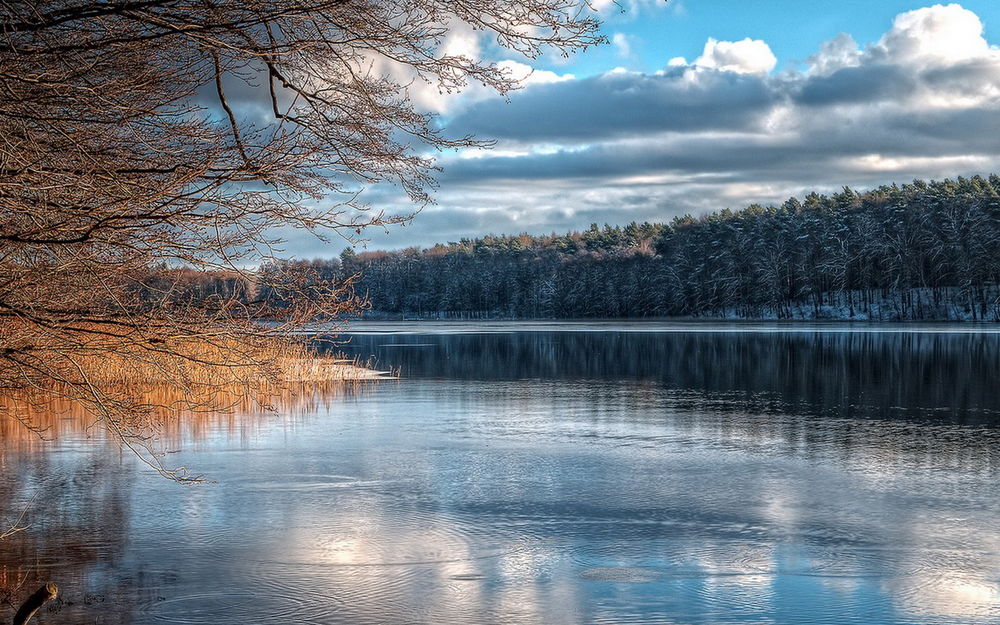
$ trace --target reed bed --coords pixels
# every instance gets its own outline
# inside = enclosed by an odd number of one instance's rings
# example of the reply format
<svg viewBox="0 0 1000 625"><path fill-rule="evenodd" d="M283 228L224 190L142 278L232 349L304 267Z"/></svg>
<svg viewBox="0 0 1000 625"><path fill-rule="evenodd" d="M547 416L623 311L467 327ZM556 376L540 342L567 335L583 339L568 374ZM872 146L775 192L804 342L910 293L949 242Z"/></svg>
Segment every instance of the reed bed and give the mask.
<svg viewBox="0 0 1000 625"><path fill-rule="evenodd" d="M163 348L135 350L95 350L74 355L74 369L84 372L89 382L103 386L145 386L151 384L177 384L183 387L213 387L249 384L255 386L261 384L279 386L283 383L368 380L390 376L389 372L375 371L357 362L340 357L320 354L307 345L276 339L265 339L251 342L186 340L173 342Z"/></svg>
<svg viewBox="0 0 1000 625"><path fill-rule="evenodd" d="M141 394L145 405L153 406L153 418L157 424L157 440L161 446L173 448L185 441L199 441L215 431L233 435L269 425L298 419L305 415L317 413L338 399L363 393L369 385L363 381L345 381L297 382L287 384L279 390L263 387L252 393L238 387L219 391L214 398L214 404L184 409L166 409L162 406L181 406L185 404L184 393L177 388L165 385L152 385ZM21 393L0 394L0 461L6 451L31 451L55 440L87 438L106 438L106 433L93 413L77 402L63 397Z"/></svg>
<svg viewBox="0 0 1000 625"><path fill-rule="evenodd" d="M217 429L230 419L229 428L248 415L283 414L326 399L349 388L392 376L340 357L319 354L311 345L270 336L252 336L239 338L186 338L134 346L110 345L91 340L74 345L72 350L54 351L44 362L43 374L20 385L0 384L0 443L16 439L11 428L18 427L39 442L58 435L63 430L99 429L105 437L134 452L156 470L171 478L187 480L186 473L164 466L162 450L201 428Z"/></svg>

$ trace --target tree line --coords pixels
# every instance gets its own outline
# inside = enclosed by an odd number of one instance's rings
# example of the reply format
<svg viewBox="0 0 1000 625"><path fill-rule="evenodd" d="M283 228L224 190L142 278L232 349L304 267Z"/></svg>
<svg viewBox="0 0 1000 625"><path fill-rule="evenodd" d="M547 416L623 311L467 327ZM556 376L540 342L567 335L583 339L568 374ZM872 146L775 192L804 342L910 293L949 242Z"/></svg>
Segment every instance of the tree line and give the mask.
<svg viewBox="0 0 1000 625"><path fill-rule="evenodd" d="M484 318L631 318L685 316L725 316L751 318L959 319L1000 320L1000 176L992 176L886 186L862 193L848 188L829 196L815 193L774 206L753 205L738 211L726 209L703 217L683 216L666 223L631 223L625 226L593 225L587 230L559 235L490 236L398 251L345 252L340 258L299 263L335 280L357 275L356 289L369 300L374 314L410 317Z"/></svg>

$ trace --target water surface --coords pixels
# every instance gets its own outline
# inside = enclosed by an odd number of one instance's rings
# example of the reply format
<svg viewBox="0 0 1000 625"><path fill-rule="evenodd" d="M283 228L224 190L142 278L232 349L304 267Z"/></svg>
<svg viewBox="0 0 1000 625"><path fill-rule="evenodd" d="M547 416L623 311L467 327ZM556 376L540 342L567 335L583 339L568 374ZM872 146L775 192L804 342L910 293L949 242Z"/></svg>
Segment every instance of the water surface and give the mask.
<svg viewBox="0 0 1000 625"><path fill-rule="evenodd" d="M41 623L584 624L839 623L996 623L1000 617L1000 333L970 326L719 325L497 324L478 332L467 324L365 324L340 348L400 370L403 378L335 395L310 391L275 417L232 417L200 420L168 433L169 460L205 473L218 483L186 488L169 483L70 421L53 430L56 440L44 444L8 431L0 449L0 516L13 516L30 499L29 530L0 543L0 586L54 579L63 587L65 601L42 616Z"/></svg>

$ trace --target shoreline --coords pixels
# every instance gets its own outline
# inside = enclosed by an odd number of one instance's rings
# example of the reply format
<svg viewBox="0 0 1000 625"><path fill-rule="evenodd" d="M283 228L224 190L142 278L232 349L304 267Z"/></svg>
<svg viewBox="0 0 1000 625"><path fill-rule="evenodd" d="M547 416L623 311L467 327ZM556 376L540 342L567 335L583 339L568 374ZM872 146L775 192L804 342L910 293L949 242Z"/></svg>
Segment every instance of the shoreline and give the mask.
<svg viewBox="0 0 1000 625"><path fill-rule="evenodd" d="M923 318L884 319L857 317L804 317L746 316L678 316L561 318L557 317L463 316L452 316L445 314L409 314L403 315L395 314L364 316L352 320L342 329L342 333L347 334L351 333L351 328L361 323L408 323L413 322L472 323L679 323L697 324L702 323L756 323L797 324L809 323L822 324L892 325L917 324L936 324L1000 326L1000 320L989 320L962 318ZM301 332L312 332L311 326Z"/></svg>
<svg viewBox="0 0 1000 625"><path fill-rule="evenodd" d="M343 336L373 334L478 334L530 332L609 332L632 333L818 333L835 332L905 333L1000 333L1000 323L990 322L909 321L889 322L826 320L753 320L741 319L668 318L664 319L599 319L565 320L528 319L520 320L503 319L493 320L423 319L391 320L355 320L347 327L337 327L337 334ZM303 334L322 336L331 329L319 325L303 329Z"/></svg>
<svg viewBox="0 0 1000 625"><path fill-rule="evenodd" d="M381 371L362 366L351 360L334 360L322 358L300 358L290 360L283 363L281 381L285 383L352 382L392 379L399 379L390 371Z"/></svg>

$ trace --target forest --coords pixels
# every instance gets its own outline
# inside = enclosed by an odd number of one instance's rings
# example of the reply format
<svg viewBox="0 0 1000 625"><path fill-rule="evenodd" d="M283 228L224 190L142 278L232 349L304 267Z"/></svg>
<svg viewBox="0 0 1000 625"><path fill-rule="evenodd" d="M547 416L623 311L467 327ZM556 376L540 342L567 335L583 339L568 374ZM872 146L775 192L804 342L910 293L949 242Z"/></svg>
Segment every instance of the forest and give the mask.
<svg viewBox="0 0 1000 625"><path fill-rule="evenodd" d="M370 314L428 318L617 318L680 317L911 319L1000 320L1000 176L991 176L885 186L863 193L847 188L833 195L810 194L801 200L793 198L778 206L752 205L742 210L723 210L701 217L684 216L667 223L631 223L621 227L592 225L587 231L543 236L491 236L397 251L344 252L340 259L308 263L327 277L359 275L355 287L371 304Z"/></svg>
<svg viewBox="0 0 1000 625"><path fill-rule="evenodd" d="M542 319L679 317L769 319L948 320L1000 321L1000 175L884 186L863 193L847 188L831 196L815 193L774 206L753 205L738 211L727 209L699 217L683 216L666 223L630 223L624 226L594 225L581 232L535 236L525 234L483 237L395 251L344 251L339 258L285 261L260 268L260 286L236 276L171 269L169 281L178 292L197 297L236 297L279 302L286 296L279 285L295 282L299 291L310 282L348 284L368 303L368 318L409 319Z"/></svg>

